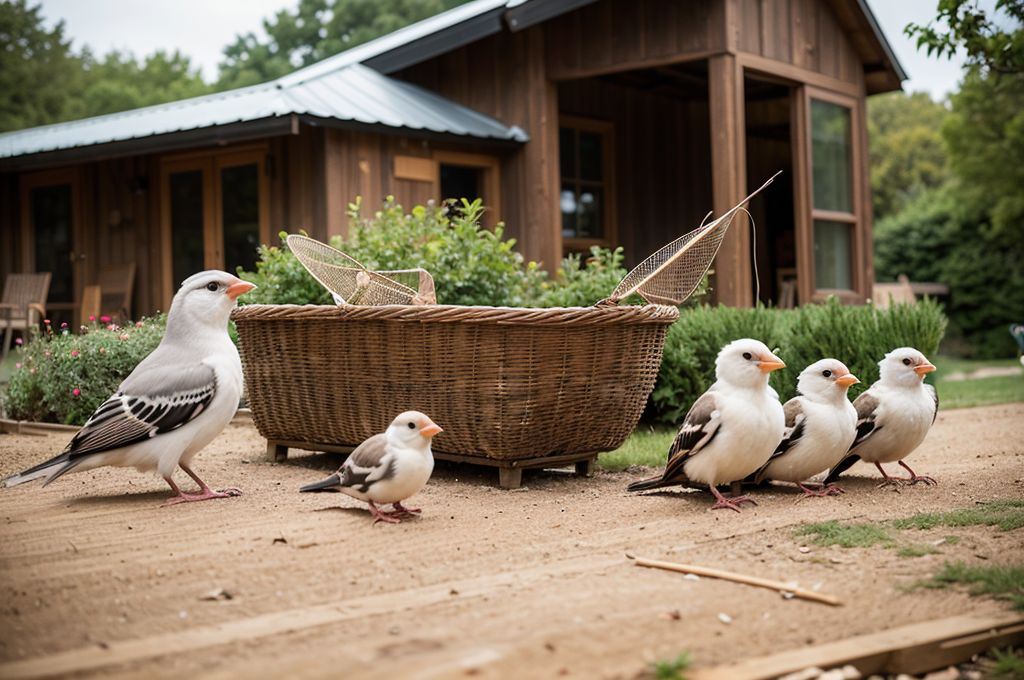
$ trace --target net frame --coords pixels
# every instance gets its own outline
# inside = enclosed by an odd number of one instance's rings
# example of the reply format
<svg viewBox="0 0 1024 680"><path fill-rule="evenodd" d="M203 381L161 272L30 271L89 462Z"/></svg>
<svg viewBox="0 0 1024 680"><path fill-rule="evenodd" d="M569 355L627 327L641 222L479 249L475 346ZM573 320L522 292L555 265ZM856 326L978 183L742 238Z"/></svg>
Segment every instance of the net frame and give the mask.
<svg viewBox="0 0 1024 680"><path fill-rule="evenodd" d="M312 277L332 294L336 303L361 306L374 306L394 304L437 304L433 280L429 272L420 268L401 270L379 271L370 270L346 253L314 239L294 233L286 238L287 246Z"/></svg>
<svg viewBox="0 0 1024 680"><path fill-rule="evenodd" d="M736 214L755 196L771 184L782 171L778 171L758 188L717 219L681 236L658 250L632 269L620 282L611 295L597 304L617 304L636 293L649 303L679 305L692 295L709 269Z"/></svg>

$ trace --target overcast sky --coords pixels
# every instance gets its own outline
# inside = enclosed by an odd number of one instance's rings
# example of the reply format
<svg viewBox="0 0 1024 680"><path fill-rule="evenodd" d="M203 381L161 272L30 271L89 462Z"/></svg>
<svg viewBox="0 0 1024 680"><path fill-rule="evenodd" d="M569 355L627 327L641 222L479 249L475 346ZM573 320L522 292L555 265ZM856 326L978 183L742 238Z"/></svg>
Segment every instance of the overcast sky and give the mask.
<svg viewBox="0 0 1024 680"><path fill-rule="evenodd" d="M141 57L161 48L167 50L179 49L201 67L207 81L215 80L222 50L238 34L254 31L261 33L261 20L281 9L297 7L297 0L165 0L41 0L44 16L52 23L62 19L77 50L86 44L101 55L113 49L126 49ZM936 98L941 98L956 86L959 77L961 60L931 59L924 57L903 34L903 27L910 21L924 23L934 15L937 0L867 0L909 77L903 88L909 91L926 90ZM985 0L982 5L990 5L992 0Z"/></svg>

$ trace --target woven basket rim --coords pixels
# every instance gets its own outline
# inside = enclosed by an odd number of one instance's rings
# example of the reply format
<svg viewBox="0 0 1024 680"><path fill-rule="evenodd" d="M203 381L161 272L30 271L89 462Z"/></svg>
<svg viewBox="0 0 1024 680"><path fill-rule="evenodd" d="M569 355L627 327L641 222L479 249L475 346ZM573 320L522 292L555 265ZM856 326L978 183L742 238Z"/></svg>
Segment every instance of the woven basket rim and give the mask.
<svg viewBox="0 0 1024 680"><path fill-rule="evenodd" d="M671 324L679 318L679 309L674 306L651 304L637 306L560 307L540 308L449 305L384 305L369 307L345 305L248 304L233 310L232 319L239 320L305 318L336 318L366 320L400 320L446 323L489 323L538 325L559 324L658 323Z"/></svg>

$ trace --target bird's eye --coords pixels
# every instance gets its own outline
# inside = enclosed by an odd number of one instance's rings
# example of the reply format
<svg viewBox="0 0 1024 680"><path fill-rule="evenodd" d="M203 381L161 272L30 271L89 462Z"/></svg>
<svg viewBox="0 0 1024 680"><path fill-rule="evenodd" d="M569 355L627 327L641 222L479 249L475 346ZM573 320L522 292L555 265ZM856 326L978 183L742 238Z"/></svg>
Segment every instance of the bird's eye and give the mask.
<svg viewBox="0 0 1024 680"><path fill-rule="evenodd" d="M751 353L747 352L746 352L742 355L745 360L750 360L753 358L752 357Z"/></svg>
<svg viewBox="0 0 1024 680"><path fill-rule="evenodd" d="M212 291L217 291L219 287L218 283L212 282L206 285L207 290Z"/></svg>
<svg viewBox="0 0 1024 680"><path fill-rule="evenodd" d="M415 425L413 422L409 422L407 426L411 429L415 429Z"/></svg>
<svg viewBox="0 0 1024 680"><path fill-rule="evenodd" d="M824 370L822 373L823 376L827 378L832 376L832 371L828 370Z"/></svg>
<svg viewBox="0 0 1024 680"><path fill-rule="evenodd" d="M904 358L902 361L903 364L907 366L908 366L911 364L911 360L908 358Z"/></svg>

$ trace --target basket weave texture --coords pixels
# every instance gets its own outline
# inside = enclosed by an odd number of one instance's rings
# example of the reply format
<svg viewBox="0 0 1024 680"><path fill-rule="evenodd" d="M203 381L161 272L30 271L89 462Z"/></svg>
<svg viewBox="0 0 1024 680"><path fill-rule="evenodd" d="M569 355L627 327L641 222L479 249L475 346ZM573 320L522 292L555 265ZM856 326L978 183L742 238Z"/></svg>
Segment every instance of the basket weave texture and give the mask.
<svg viewBox="0 0 1024 680"><path fill-rule="evenodd" d="M617 448L634 429L658 374L666 330L679 316L678 308L660 305L541 309L430 305L342 306L248 305L234 311L251 410L260 434L269 440L295 442L315 450L317 444L352 446L385 429L396 414L412 408L429 414L444 430L434 442L435 451L505 460L605 451Z"/></svg>

